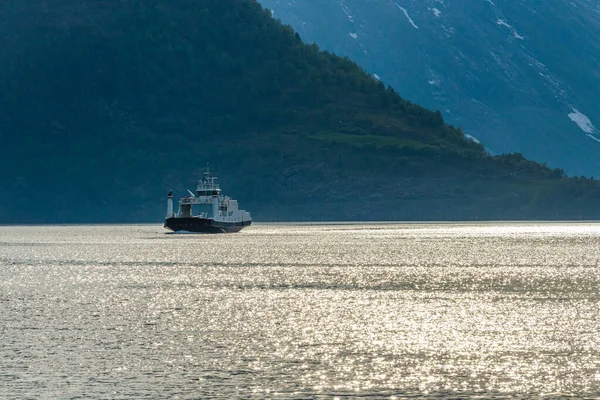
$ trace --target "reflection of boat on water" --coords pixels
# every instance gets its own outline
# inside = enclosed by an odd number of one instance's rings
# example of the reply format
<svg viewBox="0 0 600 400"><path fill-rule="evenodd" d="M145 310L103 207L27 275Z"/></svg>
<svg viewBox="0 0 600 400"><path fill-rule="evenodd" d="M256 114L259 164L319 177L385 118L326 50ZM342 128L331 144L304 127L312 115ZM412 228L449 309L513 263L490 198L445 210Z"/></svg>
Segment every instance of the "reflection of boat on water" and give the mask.
<svg viewBox="0 0 600 400"><path fill-rule="evenodd" d="M251 225L251 216L249 212L239 209L237 201L223 195L218 183L218 178L213 176L207 166L203 178L198 182L197 191L197 196L188 190L190 195L180 199L178 213L173 213L173 196L171 191L168 196L167 215L165 219L164 227L176 232L181 231L204 233L224 233L237 232L247 226Z"/></svg>

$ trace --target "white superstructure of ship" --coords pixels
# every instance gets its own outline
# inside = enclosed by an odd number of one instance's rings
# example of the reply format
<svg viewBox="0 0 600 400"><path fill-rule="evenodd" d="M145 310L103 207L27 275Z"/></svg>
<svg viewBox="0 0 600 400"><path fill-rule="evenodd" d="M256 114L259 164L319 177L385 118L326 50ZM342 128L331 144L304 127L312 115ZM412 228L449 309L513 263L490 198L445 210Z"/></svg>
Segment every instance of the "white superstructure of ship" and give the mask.
<svg viewBox="0 0 600 400"><path fill-rule="evenodd" d="M196 194L188 190L189 195L180 199L177 214L173 210L173 196L171 191L168 196L167 211L164 227L173 231L182 231L208 233L224 233L237 232L252 223L250 212L240 209L236 200L222 194L217 177L213 176L208 166L198 183Z"/></svg>

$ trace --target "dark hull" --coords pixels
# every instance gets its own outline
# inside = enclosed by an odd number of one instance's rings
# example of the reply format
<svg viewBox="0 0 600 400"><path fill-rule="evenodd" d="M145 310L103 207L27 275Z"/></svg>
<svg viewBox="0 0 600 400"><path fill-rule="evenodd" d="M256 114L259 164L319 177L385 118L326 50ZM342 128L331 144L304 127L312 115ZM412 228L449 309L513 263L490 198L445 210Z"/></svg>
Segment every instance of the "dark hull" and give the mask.
<svg viewBox="0 0 600 400"><path fill-rule="evenodd" d="M164 227L173 231L176 232L184 231L198 233L229 233L238 232L245 227L251 225L251 221L247 221L239 223L230 223L216 222L212 219L195 217L183 218L172 217L165 219Z"/></svg>

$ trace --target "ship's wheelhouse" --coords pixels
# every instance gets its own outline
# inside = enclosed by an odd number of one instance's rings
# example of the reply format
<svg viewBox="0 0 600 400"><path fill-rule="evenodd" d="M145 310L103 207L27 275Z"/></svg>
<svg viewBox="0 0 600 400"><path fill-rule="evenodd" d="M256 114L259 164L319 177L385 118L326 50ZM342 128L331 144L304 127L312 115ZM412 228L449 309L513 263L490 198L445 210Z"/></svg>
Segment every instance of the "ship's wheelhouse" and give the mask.
<svg viewBox="0 0 600 400"><path fill-rule="evenodd" d="M198 189L197 192L198 196L219 196L221 191L219 190L221 189Z"/></svg>

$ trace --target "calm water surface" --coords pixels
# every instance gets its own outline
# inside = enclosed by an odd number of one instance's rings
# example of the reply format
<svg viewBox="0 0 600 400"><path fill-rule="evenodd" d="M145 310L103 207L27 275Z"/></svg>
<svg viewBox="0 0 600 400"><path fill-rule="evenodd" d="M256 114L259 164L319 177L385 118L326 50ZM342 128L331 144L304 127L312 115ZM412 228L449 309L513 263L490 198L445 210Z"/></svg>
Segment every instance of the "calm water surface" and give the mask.
<svg viewBox="0 0 600 400"><path fill-rule="evenodd" d="M78 226L0 227L0 399L68 399L340 398L469 397L600 396L600 224L535 224L481 224L255 225L238 234L210 236L165 234L161 226Z"/></svg>

